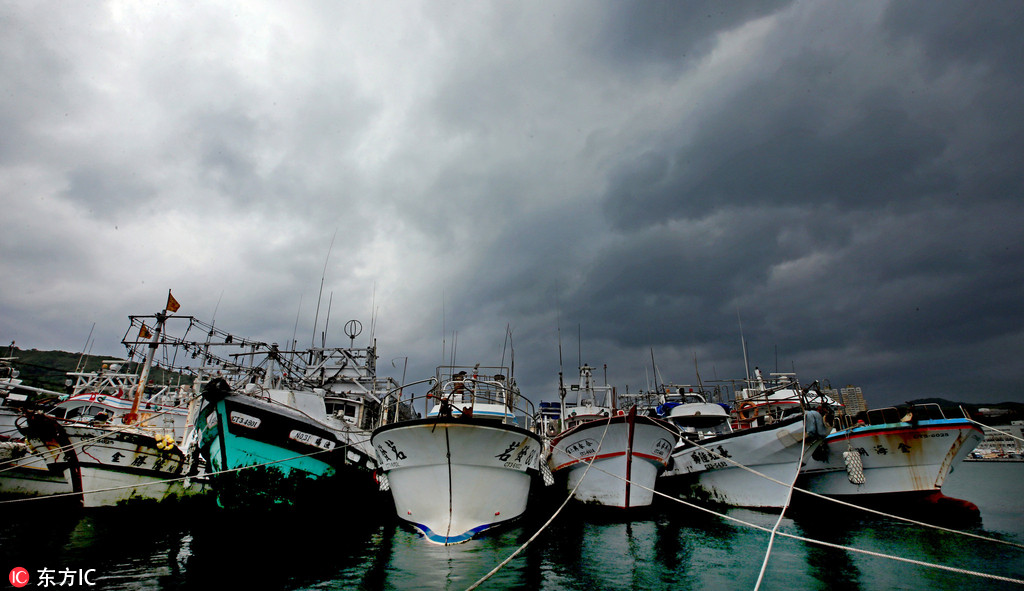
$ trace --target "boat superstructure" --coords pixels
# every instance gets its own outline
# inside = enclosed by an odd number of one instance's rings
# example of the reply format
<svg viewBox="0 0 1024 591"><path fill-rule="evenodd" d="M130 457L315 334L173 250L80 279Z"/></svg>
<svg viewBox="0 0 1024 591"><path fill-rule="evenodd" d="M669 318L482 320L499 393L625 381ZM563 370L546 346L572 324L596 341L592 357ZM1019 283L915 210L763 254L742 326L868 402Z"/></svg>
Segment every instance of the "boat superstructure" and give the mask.
<svg viewBox="0 0 1024 591"><path fill-rule="evenodd" d="M312 348L302 351L280 351L275 345L259 349L262 358L228 375L215 378L204 386L202 394L206 402L198 421L203 456L208 460L219 502L225 505L295 504L299 493L321 497L342 492L348 500L365 500L379 492L372 476L377 464L370 442L370 429L383 395L398 385L392 379L376 377L377 346L354 347L358 323L349 322L350 347Z"/></svg>

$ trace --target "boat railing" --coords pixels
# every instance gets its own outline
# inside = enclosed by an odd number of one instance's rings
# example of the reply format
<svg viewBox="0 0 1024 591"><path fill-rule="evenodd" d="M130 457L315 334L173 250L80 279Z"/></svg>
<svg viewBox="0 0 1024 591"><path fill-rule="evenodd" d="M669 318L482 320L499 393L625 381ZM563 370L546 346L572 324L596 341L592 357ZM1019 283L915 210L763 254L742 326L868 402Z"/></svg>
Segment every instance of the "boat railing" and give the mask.
<svg viewBox="0 0 1024 591"><path fill-rule="evenodd" d="M443 384L439 385L435 377L401 385L382 395L380 411L377 422L377 427L396 422L420 418L447 412L455 418L463 415L466 410L483 407L487 405L500 406L504 411L499 418L489 413L487 417L507 423L514 423L531 430L538 418L533 403L520 395L517 390L498 382L477 379L476 382L485 382L490 389L479 388L476 392L457 392L453 389L446 389ZM432 384L426 393L419 394L409 394L404 392L412 387L426 383ZM467 386L472 386L474 381L471 377ZM504 390L500 395L496 394L496 390Z"/></svg>
<svg viewBox="0 0 1024 591"><path fill-rule="evenodd" d="M946 418L940 406L935 403L923 403L921 404L915 404L911 406L910 410L913 420L943 420Z"/></svg>
<svg viewBox="0 0 1024 591"><path fill-rule="evenodd" d="M855 426L860 419L869 425L878 425L905 422L915 422L925 420L942 420L946 418L940 406L935 403L922 403L920 404L913 404L908 407L899 408L895 407L887 407L867 410L863 413L859 413L854 417L845 417L845 421Z"/></svg>

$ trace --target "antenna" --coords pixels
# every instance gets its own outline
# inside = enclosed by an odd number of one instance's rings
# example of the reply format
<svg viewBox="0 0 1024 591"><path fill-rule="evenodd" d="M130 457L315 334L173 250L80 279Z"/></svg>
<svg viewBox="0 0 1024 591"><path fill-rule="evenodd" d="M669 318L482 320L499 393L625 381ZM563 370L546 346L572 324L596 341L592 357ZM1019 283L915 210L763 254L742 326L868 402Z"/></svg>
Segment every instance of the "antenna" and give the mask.
<svg viewBox="0 0 1024 591"><path fill-rule="evenodd" d="M88 335L86 343L84 346L75 370L77 372L82 371L81 366L83 360L85 356L86 352L89 348L89 342L93 333L95 327L95 323L94 321ZM14 341L12 341L11 346L14 347Z"/></svg>
<svg viewBox="0 0 1024 591"><path fill-rule="evenodd" d="M582 368L581 347L581 324L578 324L578 366Z"/></svg>
<svg viewBox="0 0 1024 591"><path fill-rule="evenodd" d="M357 320L352 319L345 323L344 329L346 334L350 339L350 348L354 348L354 339L362 332L362 324Z"/></svg>
<svg viewBox="0 0 1024 591"><path fill-rule="evenodd" d="M654 378L657 383L659 377L657 367L655 361L653 350L653 345L650 349L650 352L653 372Z"/></svg>
<svg viewBox="0 0 1024 591"><path fill-rule="evenodd" d="M292 356L292 361L294 361L294 356L297 342L296 338L297 332L297 327L299 320L301 309L303 294L300 293L300 297L299 304L296 315L295 325L293 329L293 336L291 342L291 348L293 349ZM211 322L211 329L210 333L212 336L212 330L213 326ZM208 340L209 343L209 337Z"/></svg>
<svg viewBox="0 0 1024 591"><path fill-rule="evenodd" d="M445 301L445 292L446 291L442 290L442 353L441 362L442 366L445 362L446 348L446 324Z"/></svg>
<svg viewBox="0 0 1024 591"><path fill-rule="evenodd" d="M322 292L324 284L327 267L330 256L337 233L337 229L336 229L332 238L326 258L322 275L317 307L314 321L313 334L311 342L311 346L315 347L315 338L317 330L319 311L322 298Z"/></svg>
<svg viewBox="0 0 1024 591"><path fill-rule="evenodd" d="M699 369L697 361L697 356L694 350L694 358L695 370L698 381L699 390L702 395L704 394L704 390L699 372Z"/></svg>
<svg viewBox="0 0 1024 591"><path fill-rule="evenodd" d="M507 323L506 328L505 338L503 346L503 351L501 361L501 366L504 367L504 363L506 352L508 348L508 344L511 337L510 325L511 324Z"/></svg>
<svg viewBox="0 0 1024 591"><path fill-rule="evenodd" d="M326 337L328 330L330 314L332 306L333 298L333 290L329 296L329 303L327 312L327 316L325 320L325 325L324 330L322 334L322 348L326 348Z"/></svg>
<svg viewBox="0 0 1024 591"><path fill-rule="evenodd" d="M556 329L558 341L559 365L558 377L559 381L560 413L564 407L566 392L563 377L563 363L562 348L560 332L560 306L557 305L557 297L556 299ZM561 420L562 416L561 413L559 416L559 420Z"/></svg>
<svg viewBox="0 0 1024 591"><path fill-rule="evenodd" d="M370 334L370 338L371 342L374 341L376 318L377 311L375 302L376 292L376 279L373 283L371 305L371 315Z"/></svg>
<svg viewBox="0 0 1024 591"><path fill-rule="evenodd" d="M220 294L212 316L211 319L211 328L215 326L215 319L224 293L222 289Z"/></svg>
<svg viewBox="0 0 1024 591"><path fill-rule="evenodd" d="M743 334L742 323L739 311L737 307L737 315L739 326L741 338L741 345L743 353L744 361L745 373L748 384L750 380L749 364L747 356L747 350Z"/></svg>
<svg viewBox="0 0 1024 591"><path fill-rule="evenodd" d="M512 341L512 331L509 329L507 333L510 351L510 365L509 378L513 377L515 374L515 370L514 345Z"/></svg>

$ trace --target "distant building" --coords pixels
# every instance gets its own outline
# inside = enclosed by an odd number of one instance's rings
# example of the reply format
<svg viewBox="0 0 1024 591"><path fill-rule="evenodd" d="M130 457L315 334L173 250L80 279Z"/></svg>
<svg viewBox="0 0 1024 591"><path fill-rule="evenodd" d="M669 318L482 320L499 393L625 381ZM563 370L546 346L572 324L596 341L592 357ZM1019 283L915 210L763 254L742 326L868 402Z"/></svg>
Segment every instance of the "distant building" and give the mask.
<svg viewBox="0 0 1024 591"><path fill-rule="evenodd" d="M847 416L853 416L860 412L866 411L868 408L861 389L862 388L849 385L840 390L840 400L845 408L845 412Z"/></svg>
<svg viewBox="0 0 1024 591"><path fill-rule="evenodd" d="M839 390L834 388L828 387L822 387L821 392L834 400L841 402L841 398Z"/></svg>
<svg viewBox="0 0 1024 591"><path fill-rule="evenodd" d="M977 412L980 416L992 417L1001 416L1010 414L1011 410L1007 409L979 408Z"/></svg>
<svg viewBox="0 0 1024 591"><path fill-rule="evenodd" d="M985 440L972 452L971 456L976 459L1019 458L1024 454L1024 447L1021 442L1024 441L1024 421L1013 421L1011 425L1005 425L994 427L984 426Z"/></svg>

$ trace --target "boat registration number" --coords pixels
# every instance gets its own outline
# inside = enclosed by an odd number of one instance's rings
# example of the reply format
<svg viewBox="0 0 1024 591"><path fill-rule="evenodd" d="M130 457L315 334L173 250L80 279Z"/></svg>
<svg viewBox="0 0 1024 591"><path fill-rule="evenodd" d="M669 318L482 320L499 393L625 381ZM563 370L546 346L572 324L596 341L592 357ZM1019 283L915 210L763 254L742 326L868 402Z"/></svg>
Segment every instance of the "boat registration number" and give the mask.
<svg viewBox="0 0 1024 591"><path fill-rule="evenodd" d="M230 415L230 423L251 429L255 429L259 427L262 419L241 413L231 412Z"/></svg>
<svg viewBox="0 0 1024 591"><path fill-rule="evenodd" d="M333 449L336 445L332 440L317 436L297 430L292 430L289 435L290 439L327 450Z"/></svg>

